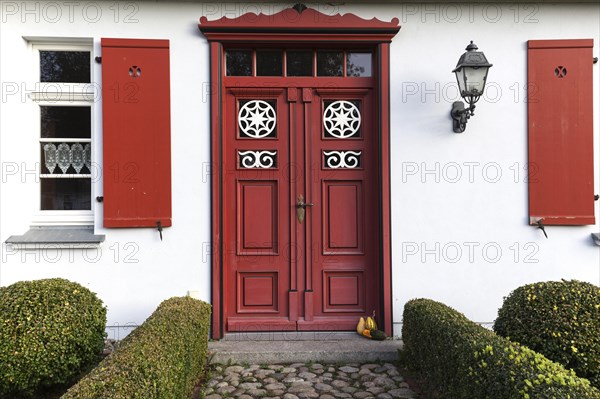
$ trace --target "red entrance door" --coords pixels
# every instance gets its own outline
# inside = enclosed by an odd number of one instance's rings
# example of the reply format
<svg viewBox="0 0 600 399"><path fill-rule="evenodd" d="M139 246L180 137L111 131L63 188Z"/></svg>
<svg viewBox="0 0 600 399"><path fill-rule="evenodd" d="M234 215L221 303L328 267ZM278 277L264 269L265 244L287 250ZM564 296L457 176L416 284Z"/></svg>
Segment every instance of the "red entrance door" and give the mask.
<svg viewBox="0 0 600 399"><path fill-rule="evenodd" d="M223 310L226 331L353 330L359 317L379 310L380 277L379 272L379 193L376 113L372 78L275 78L248 85L248 78L226 77L224 87L226 93L222 112L223 136Z"/></svg>
<svg viewBox="0 0 600 399"><path fill-rule="evenodd" d="M298 4L271 15L247 13L235 18L224 17L214 21L202 16L199 27L210 44L211 86L211 157L215 172L212 176L212 303L213 307L212 336L219 339L225 330L353 329L358 316L376 311L382 327L388 334L392 333L389 119L390 42L399 30L397 17L388 22L375 19L364 19L352 14L329 14ZM330 52L332 46L344 47L344 55L340 58L339 51ZM326 57L320 63L319 50ZM283 59L277 59L284 46Z"/></svg>

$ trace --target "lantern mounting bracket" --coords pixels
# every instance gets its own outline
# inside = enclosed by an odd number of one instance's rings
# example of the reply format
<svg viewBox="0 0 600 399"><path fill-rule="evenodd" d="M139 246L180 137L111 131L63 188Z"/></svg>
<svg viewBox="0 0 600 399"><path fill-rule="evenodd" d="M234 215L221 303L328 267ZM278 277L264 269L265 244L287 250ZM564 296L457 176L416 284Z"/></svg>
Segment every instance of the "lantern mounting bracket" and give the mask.
<svg viewBox="0 0 600 399"><path fill-rule="evenodd" d="M467 122L470 117L474 115L475 104L471 104L469 108L464 108L465 104L461 101L457 101L453 103L451 111L451 116L453 120L453 131L456 133L461 133L465 131Z"/></svg>

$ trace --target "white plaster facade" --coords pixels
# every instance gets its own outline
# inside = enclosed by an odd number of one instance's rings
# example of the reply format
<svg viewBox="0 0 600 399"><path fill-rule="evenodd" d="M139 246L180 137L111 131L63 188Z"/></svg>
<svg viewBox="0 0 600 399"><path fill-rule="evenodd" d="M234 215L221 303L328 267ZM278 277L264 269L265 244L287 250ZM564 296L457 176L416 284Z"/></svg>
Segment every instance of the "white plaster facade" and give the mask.
<svg viewBox="0 0 600 399"><path fill-rule="evenodd" d="M489 4L387 3L381 4L346 3L337 5L307 4L325 13L353 13L363 18L400 19L401 29L391 44L391 168L393 313L395 333L399 335L404 302L414 297L427 297L442 301L479 322L492 322L504 296L524 283L558 279L577 279L600 284L600 251L589 235L600 231L600 226L547 227L548 239L539 230L528 225L527 162L527 41L533 39L594 39L594 56L599 55L600 31L600 5L563 3ZM61 277L76 281L96 292L108 307L109 326L141 323L163 299L196 291L201 299L211 301L209 53L207 41L197 29L198 18L236 17L246 12L274 13L292 4L168 2L23 2L1 1L0 52L1 105L0 114L0 161L3 169L0 190L0 240L26 232L37 216L39 185L35 167L39 162L36 106L27 95L35 89L36 72L31 41L69 42L73 37L93 44L93 56L100 56L100 38L143 38L170 40L171 94L172 192L173 227L165 229L163 242L154 229L104 229L102 204L93 202L95 233L107 236L103 245L89 249L45 248L16 250L3 244L0 271L0 285L5 286L20 280ZM449 111L458 94L452 70L469 41L473 39L494 65L490 71L487 90L464 134L453 134ZM97 86L97 100L93 106L93 156L101 172L102 138L100 82L101 65L93 63L92 80ZM599 87L598 64L594 68L594 133L595 193L600 193ZM93 178L92 198L102 194L102 172Z"/></svg>

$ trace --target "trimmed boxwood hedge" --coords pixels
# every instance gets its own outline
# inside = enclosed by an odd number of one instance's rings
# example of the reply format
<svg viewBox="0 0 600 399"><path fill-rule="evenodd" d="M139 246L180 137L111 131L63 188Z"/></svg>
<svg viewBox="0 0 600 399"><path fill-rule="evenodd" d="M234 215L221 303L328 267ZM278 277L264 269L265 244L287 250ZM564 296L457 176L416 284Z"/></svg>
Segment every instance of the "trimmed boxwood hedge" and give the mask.
<svg viewBox="0 0 600 399"><path fill-rule="evenodd" d="M479 325L467 319L464 315L441 303L426 299L417 299L408 302L405 306L402 333L404 344L403 357L408 366L414 368L423 374L430 385L445 397L456 399L499 399L600 399L600 391L591 386L588 380L577 377L573 371L567 370L537 353L499 336Z"/></svg>
<svg viewBox="0 0 600 399"><path fill-rule="evenodd" d="M130 399L134 398L147 399L157 398L166 399L178 399L190 397L196 383L203 373L207 357L207 347L211 307L207 303L188 297L176 297L162 302L152 315L121 342L118 348L77 384L66 392L60 399Z"/></svg>
<svg viewBox="0 0 600 399"><path fill-rule="evenodd" d="M586 378L596 387L600 387L600 287L586 282L562 280L530 284L518 288L506 297L494 325L494 331L498 334L538 352L570 369L574 370L578 376Z"/></svg>
<svg viewBox="0 0 600 399"><path fill-rule="evenodd" d="M104 343L106 320L106 310L101 301L94 293L79 284L63 279L49 279L18 282L0 290L0 397L13 396L31 396L39 390L56 385L70 384L99 361Z"/></svg>

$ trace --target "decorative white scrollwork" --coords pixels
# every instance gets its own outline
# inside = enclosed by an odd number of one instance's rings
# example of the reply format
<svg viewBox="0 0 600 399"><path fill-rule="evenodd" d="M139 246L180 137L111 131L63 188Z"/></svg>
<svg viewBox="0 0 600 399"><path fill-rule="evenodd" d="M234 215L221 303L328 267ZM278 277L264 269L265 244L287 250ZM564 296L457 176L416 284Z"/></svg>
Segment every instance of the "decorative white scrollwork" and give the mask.
<svg viewBox="0 0 600 399"><path fill-rule="evenodd" d="M276 160L277 151L238 151L240 159L240 166L244 168L271 168L275 166Z"/></svg>
<svg viewBox="0 0 600 399"><path fill-rule="evenodd" d="M345 168L358 168L360 164L360 158L362 154L362 151L323 151L325 167L334 169Z"/></svg>
<svg viewBox="0 0 600 399"><path fill-rule="evenodd" d="M246 136L254 138L262 138L271 134L275 128L276 124L276 114L274 108L268 102L261 100L253 100L244 104L241 108L238 115L238 124L241 131Z"/></svg>
<svg viewBox="0 0 600 399"><path fill-rule="evenodd" d="M354 136L358 132L361 122L361 116L359 110L352 102L342 100L333 102L327 106L324 112L323 119L325 130L327 134L337 138L346 138Z"/></svg>
<svg viewBox="0 0 600 399"><path fill-rule="evenodd" d="M52 175L58 165L63 174L67 173L68 169L72 166L76 173L80 174L85 165L90 172L91 168L91 144L88 143L84 145L80 143L74 143L70 145L67 143L47 143L43 145L44 160L45 166Z"/></svg>

